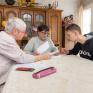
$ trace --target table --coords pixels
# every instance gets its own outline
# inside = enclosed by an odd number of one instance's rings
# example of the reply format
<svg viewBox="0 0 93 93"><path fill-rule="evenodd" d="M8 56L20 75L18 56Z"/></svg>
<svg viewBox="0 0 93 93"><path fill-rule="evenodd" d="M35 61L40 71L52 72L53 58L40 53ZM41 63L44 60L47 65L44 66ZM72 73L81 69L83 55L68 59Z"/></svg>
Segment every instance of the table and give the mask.
<svg viewBox="0 0 93 93"><path fill-rule="evenodd" d="M93 61L88 60L77 56L71 55L62 55L62 57L58 58L51 59L49 60L43 60L38 62L45 62L47 68L48 67L53 66L57 68L57 72L48 76L44 77L40 79L36 79L32 78L32 76L33 72L17 71L14 70L16 69L12 69L2 92L3 93L93 93ZM37 68L34 72L41 70L43 68Z"/></svg>

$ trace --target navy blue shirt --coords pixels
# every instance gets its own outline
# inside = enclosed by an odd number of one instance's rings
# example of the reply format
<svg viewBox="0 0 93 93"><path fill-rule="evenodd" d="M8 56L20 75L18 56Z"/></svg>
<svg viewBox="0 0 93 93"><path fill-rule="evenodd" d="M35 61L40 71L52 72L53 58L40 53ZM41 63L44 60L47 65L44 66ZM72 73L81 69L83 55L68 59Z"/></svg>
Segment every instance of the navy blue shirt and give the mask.
<svg viewBox="0 0 93 93"><path fill-rule="evenodd" d="M85 59L93 60L93 38L92 38L88 40L85 40L87 41L83 44L77 42L72 50L69 50L69 54L67 55L72 55L70 54L77 55L79 52L80 56L80 57L87 58Z"/></svg>

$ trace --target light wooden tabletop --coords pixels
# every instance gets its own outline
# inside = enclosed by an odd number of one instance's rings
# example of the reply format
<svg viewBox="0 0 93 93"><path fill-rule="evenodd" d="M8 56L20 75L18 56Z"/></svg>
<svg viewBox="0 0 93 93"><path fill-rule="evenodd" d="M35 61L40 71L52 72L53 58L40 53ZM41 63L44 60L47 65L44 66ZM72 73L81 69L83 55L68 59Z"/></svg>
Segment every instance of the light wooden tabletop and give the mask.
<svg viewBox="0 0 93 93"><path fill-rule="evenodd" d="M93 61L92 61L78 57L79 56L69 55L63 55L60 57L48 60L39 61L40 63L45 62L46 67L50 67L53 66L57 68L57 72L53 74L47 76L39 79L36 79L32 78L32 74L42 69L43 68L37 68L34 72L18 71L17 71L14 69L13 68L8 78L5 86L2 92L3 93L93 93Z"/></svg>

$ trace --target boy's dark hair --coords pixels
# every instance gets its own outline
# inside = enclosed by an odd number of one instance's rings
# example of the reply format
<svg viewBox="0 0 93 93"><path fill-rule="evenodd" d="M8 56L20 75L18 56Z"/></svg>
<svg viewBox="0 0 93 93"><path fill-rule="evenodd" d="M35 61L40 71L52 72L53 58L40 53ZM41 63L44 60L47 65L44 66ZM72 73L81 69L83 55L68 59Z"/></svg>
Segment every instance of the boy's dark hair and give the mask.
<svg viewBox="0 0 93 93"><path fill-rule="evenodd" d="M46 25L40 25L38 28L39 33L40 32L44 30L47 31L49 31L49 27Z"/></svg>
<svg viewBox="0 0 93 93"><path fill-rule="evenodd" d="M75 29L76 30L80 33L78 34L81 34L81 30L79 26L76 24L73 24L69 25L66 29L66 31L70 30L72 33Z"/></svg>

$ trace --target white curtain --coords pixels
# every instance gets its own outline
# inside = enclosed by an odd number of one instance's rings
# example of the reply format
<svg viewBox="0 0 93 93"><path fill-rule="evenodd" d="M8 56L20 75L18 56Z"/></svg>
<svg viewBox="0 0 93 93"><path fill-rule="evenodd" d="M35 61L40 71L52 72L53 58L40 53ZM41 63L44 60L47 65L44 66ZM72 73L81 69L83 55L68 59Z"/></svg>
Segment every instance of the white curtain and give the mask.
<svg viewBox="0 0 93 93"><path fill-rule="evenodd" d="M91 8L91 30L93 33L93 3L90 4L85 7L84 6L84 10L86 10L90 8Z"/></svg>
<svg viewBox="0 0 93 93"><path fill-rule="evenodd" d="M82 31L83 31L83 6L80 6L79 9L79 14L78 25L80 26L81 30ZM84 32L82 32L82 33L83 33Z"/></svg>

